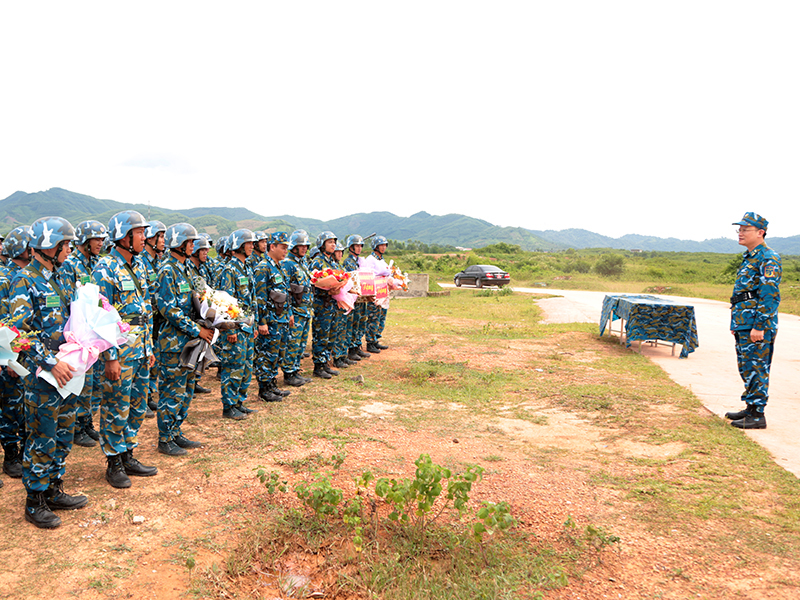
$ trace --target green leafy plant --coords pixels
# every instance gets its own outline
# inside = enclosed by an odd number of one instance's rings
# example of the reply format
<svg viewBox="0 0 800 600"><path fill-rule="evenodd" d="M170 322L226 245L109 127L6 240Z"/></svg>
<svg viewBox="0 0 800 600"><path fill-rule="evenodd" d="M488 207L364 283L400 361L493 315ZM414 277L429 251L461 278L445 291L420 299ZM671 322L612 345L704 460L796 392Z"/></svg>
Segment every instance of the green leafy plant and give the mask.
<svg viewBox="0 0 800 600"><path fill-rule="evenodd" d="M256 471L256 475L261 482L265 487L270 495L274 494L277 490L284 494L288 488L288 482L284 480L281 480L279 475L275 470L267 472L265 467L261 466L257 466L252 470Z"/></svg>
<svg viewBox="0 0 800 600"><path fill-rule="evenodd" d="M300 482L295 485L295 491L298 498L318 516L325 515L332 515L336 514L338 504L342 501L343 493L341 489L333 487L329 478L327 475L318 474L315 481L311 483L305 482Z"/></svg>
<svg viewBox="0 0 800 600"><path fill-rule="evenodd" d="M484 501L476 514L478 521L474 523L472 529L473 537L480 547L485 563L489 563L485 552L484 541L485 537L494 535L496 531L503 532L511 528L516 525L517 521L511 514L511 509L509 504L505 501L496 503Z"/></svg>

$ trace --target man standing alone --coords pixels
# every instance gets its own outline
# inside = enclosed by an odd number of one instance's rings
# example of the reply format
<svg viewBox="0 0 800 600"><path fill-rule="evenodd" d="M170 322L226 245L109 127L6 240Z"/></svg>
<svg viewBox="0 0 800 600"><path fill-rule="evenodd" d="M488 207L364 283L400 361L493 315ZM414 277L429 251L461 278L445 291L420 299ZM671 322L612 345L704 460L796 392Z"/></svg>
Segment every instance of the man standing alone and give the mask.
<svg viewBox="0 0 800 600"><path fill-rule="evenodd" d="M768 221L756 213L746 212L741 221L732 224L738 225L738 243L747 248L738 271L731 300L731 331L735 338L738 368L746 389L741 398L746 404L745 410L737 412L729 412L725 415L734 427L745 429L766 429L764 411L768 398L769 375L778 322L778 309L780 301L779 287L782 273L780 256L765 244Z"/></svg>

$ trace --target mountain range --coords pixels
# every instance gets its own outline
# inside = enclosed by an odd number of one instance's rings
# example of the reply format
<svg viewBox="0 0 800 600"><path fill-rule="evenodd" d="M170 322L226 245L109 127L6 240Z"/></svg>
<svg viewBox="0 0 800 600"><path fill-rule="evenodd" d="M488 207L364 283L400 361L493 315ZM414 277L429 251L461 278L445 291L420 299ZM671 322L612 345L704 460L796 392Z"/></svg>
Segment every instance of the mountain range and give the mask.
<svg viewBox="0 0 800 600"><path fill-rule="evenodd" d="M105 223L118 211L136 209L149 220L160 220L167 224L186 221L213 235L225 235L240 227L267 231L304 229L314 238L320 231L331 230L342 236L356 233L365 236L375 232L398 241L416 240L428 244L438 244L471 248L502 242L517 245L526 250L556 251L565 249L602 248L687 252L740 253L741 247L733 240L724 238L696 241L629 234L616 239L582 229L550 230L533 230L520 227L501 227L482 220L458 214L435 216L423 211L408 217L400 217L389 212L358 213L327 221L290 215L264 216L245 208L235 207L192 208L179 211L142 204L130 204L100 199L58 188L52 188L46 191L31 193L19 191L0 201L0 231L6 233L16 226L29 224L42 216L59 215L74 224L87 219L96 219ZM783 255L800 255L800 235L786 238L769 238L769 246Z"/></svg>

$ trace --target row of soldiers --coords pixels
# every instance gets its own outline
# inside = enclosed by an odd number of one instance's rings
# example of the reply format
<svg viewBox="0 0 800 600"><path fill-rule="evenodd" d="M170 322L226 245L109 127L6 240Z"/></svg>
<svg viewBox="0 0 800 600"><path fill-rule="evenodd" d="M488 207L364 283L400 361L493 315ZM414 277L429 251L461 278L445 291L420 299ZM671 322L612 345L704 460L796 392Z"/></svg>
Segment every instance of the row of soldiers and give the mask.
<svg viewBox="0 0 800 600"><path fill-rule="evenodd" d="M2 242L0 273L0 321L30 337L30 348L19 353L19 361L30 373L21 377L13 368L3 367L0 376L0 441L4 449L3 472L22 479L26 490L25 519L40 528L57 528L62 521L53 511L82 508L88 497L64 492L65 463L74 440L82 445L99 445L106 458L106 481L115 488L131 487L131 476L155 476L158 467L145 465L134 457L139 429L147 416L157 416L159 453L178 457L203 444L187 438L181 430L197 385L195 368L186 364L185 349L202 342L212 345L218 358L223 418L242 420L257 411L245 405L251 380L255 374L260 400L277 403L290 394L277 383L282 370L284 385L299 387L310 382L299 367L311 333L314 376L324 379L386 347L380 343L387 311L374 303L360 303L347 315L327 292L311 285L311 273L320 268L355 270L365 241L355 234L347 239L349 258L343 259L344 248L331 231L321 233L313 246L306 231L267 233L240 229L216 241L217 257L210 254L214 241L187 222L166 226L158 221L147 221L138 211L122 211L111 218L107 227L92 219L74 227L62 217L46 217L12 231ZM62 389L73 377L76 368L58 357L71 307L81 285L94 282L130 329L129 343L106 350L86 373L81 394L63 394L36 373L47 371ZM249 319L240 319L235 328L216 332L199 317L193 297L207 287L229 293ZM383 236L372 238L373 254L381 260L389 243ZM93 414L99 411L99 432L93 428Z"/></svg>

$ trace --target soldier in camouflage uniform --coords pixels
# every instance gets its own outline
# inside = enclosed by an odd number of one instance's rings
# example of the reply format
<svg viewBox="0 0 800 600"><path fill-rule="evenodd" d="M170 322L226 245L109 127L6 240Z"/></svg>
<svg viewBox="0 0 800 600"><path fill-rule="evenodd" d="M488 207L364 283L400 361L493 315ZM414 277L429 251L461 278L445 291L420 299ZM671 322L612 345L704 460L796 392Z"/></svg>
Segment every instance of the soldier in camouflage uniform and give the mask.
<svg viewBox="0 0 800 600"><path fill-rule="evenodd" d="M132 454L138 443L137 438L146 410L146 402L149 386L149 373L155 362L152 346L153 315L148 282L148 271L140 254L144 251L146 221L140 213L131 210L118 213L111 218L108 228L110 238L115 245L108 255L99 260L91 276L109 302L118 308L121 318L131 326L130 332L136 338L119 348L113 347L101 354L102 373L98 379L102 392L100 411L101 448L107 459L106 479L113 488L127 488L131 486L130 476L153 476L157 474L157 467L142 465Z"/></svg>
<svg viewBox="0 0 800 600"><path fill-rule="evenodd" d="M194 389L194 370L180 367L180 357L183 347L191 340L199 337L209 343L213 340L214 330L200 326L192 320L193 306L191 296L194 283L185 262L192 253L194 241L200 238L195 228L187 223L178 223L167 228L165 239L170 253L159 267L157 305L165 321L157 341L160 351L159 380L158 422L159 436L158 451L166 455L177 456L186 454L186 448L200 447L200 443L186 438L181 431L181 426L187 416Z"/></svg>
<svg viewBox="0 0 800 600"><path fill-rule="evenodd" d="M294 324L290 331L289 340L284 353L284 383L291 386L298 387L310 382L312 380L300 375L300 365L303 353L307 345L310 329L313 295L308 264L305 256L309 247L309 236L304 230L297 230L290 235L287 258L280 263L289 282L290 288L292 312L294 319Z"/></svg>
<svg viewBox="0 0 800 600"><path fill-rule="evenodd" d="M367 314L367 303L359 301L347 316L346 332L347 357L353 363L369 357L370 353L362 351L361 342L366 332ZM347 238L346 244L350 253L343 263L344 270L350 272L359 270L358 260L363 249L364 241L360 235L352 235Z"/></svg>
<svg viewBox="0 0 800 600"><path fill-rule="evenodd" d="M150 369L148 395L145 414L145 418L154 418L157 408L158 376L158 334L164 319L157 310L156 294L157 290L157 274L165 248L164 236L166 228L163 222L156 220L148 222L145 232L145 251L141 256L144 262L147 272L153 318L152 338L156 364Z"/></svg>
<svg viewBox="0 0 800 600"><path fill-rule="evenodd" d="M254 271L256 267L263 259L267 250L268 240L269 242L269 235L265 232L260 230L253 232L255 236L255 241L252 254L248 258L248 263L253 270Z"/></svg>
<svg viewBox="0 0 800 600"><path fill-rule="evenodd" d="M768 400L769 376L775 340L778 327L779 288L782 274L781 257L764 243L769 222L757 213L746 212L741 221L732 224L739 226L738 232L739 244L747 248L737 275L731 300L731 331L735 338L738 368L745 387L741 399L747 404L743 411L725 413L734 427L745 429L766 429L764 410Z"/></svg>
<svg viewBox="0 0 800 600"><path fill-rule="evenodd" d="M0 378L0 441L4 451L3 470L9 477L22 478L22 453L25 441L24 389L22 380L16 372L4 366ZM10 318L9 305L9 296L11 282L19 270L24 268L30 263L30 250L28 246L31 236L31 227L25 226L16 228L9 233L3 244L2 255L7 259L0 267L0 319Z"/></svg>
<svg viewBox="0 0 800 600"><path fill-rule="evenodd" d="M291 392L277 388L278 371L281 365L281 356L288 344L290 331L294 324L292 307L289 301L290 289L288 278L281 265L288 252L288 234L284 232L277 232L272 234L265 257L255 270L256 295L259 299L258 310L258 337L256 341L256 361L255 372L259 385L259 397L267 402L279 401Z"/></svg>
<svg viewBox="0 0 800 600"><path fill-rule="evenodd" d="M332 329L335 317L334 312L336 303L331 297L327 290L314 287L312 331L312 358L314 365L313 376L328 380L339 373L328 364L330 360L333 340ZM316 247L318 252L311 264L311 271L327 269L338 269L339 265L334 260L334 255L337 239L331 231L324 231L318 236Z"/></svg>
<svg viewBox="0 0 800 600"><path fill-rule="evenodd" d="M253 367L255 326L241 324L238 329L223 333L222 338L217 345L220 362L221 396L223 408L222 414L223 418L242 420L255 411L244 405L252 377ZM231 234L228 241L233 255L221 273L217 288L237 299L244 314L252 314L255 318L258 304L255 292L254 274L247 260L251 254L255 240L253 232L247 229L239 229Z"/></svg>
<svg viewBox="0 0 800 600"><path fill-rule="evenodd" d="M199 238L194 245L194 250L190 258L197 274L201 277L207 286L216 289L216 277L209 253L211 246L209 234L201 233Z"/></svg>
<svg viewBox="0 0 800 600"><path fill-rule="evenodd" d="M348 339L350 334L348 326L349 320L345 310L336 303L333 312L334 318L332 326L332 333L331 354L333 366L337 368L347 368L356 362L348 359ZM334 260L338 269L342 269L342 262L344 251L344 246L338 239L334 253Z"/></svg>
<svg viewBox="0 0 800 600"><path fill-rule="evenodd" d="M78 286L91 282L92 271L98 260L103 243L108 236L105 225L95 220L88 220L79 223L76 229L76 250L70 254L59 271L60 277L69 291L68 296L71 301L75 299ZM76 425L73 443L85 447L94 447L99 439L99 434L94 430L92 414L99 408L99 394L95 393L94 386L97 362L85 375L85 381L84 388L79 397L76 418Z"/></svg>
<svg viewBox="0 0 800 600"><path fill-rule="evenodd" d="M388 346L381 344L380 341L385 324L387 313L387 309L381 307L374 303L369 303L367 310L367 324L366 329L367 351L371 353L378 353L382 350L388 349ZM388 240L382 236L377 236L372 239L373 256L379 260L382 260L388 246Z"/></svg>
<svg viewBox="0 0 800 600"><path fill-rule="evenodd" d="M77 402L77 396L70 394L66 399L49 383L35 374L38 367L50 372L60 387L65 385L72 377L75 368L55 357L59 347L64 341L63 330L69 314L69 300L56 273L69 253L69 242L74 239L74 228L67 220L57 217L46 217L33 222L32 237L29 243L33 256L30 264L16 273L12 282L9 296L11 321L20 331L34 332L32 349L20 354L23 363L30 373L23 381L25 389L25 412L27 435L23 458L23 483L26 489L25 519L40 528L56 528L62 523L52 510L81 508L87 504L87 498L81 495L71 496L62 491L66 458L71 450Z"/></svg>

